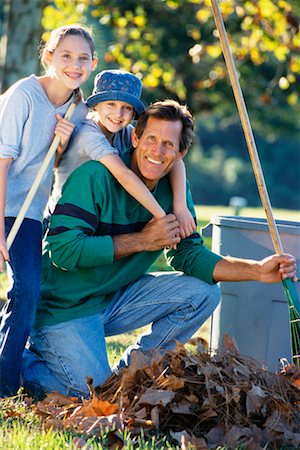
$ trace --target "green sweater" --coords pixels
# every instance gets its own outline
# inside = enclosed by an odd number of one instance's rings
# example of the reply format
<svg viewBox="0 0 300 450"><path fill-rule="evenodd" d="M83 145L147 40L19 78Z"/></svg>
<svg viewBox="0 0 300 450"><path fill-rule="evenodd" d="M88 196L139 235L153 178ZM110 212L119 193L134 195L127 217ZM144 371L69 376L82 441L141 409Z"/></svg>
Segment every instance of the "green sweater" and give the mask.
<svg viewBox="0 0 300 450"><path fill-rule="evenodd" d="M89 161L73 172L64 185L62 196L52 216L49 230L46 236L43 256L42 297L37 313L36 327L50 325L94 314L105 308L118 289L136 279L148 271L151 265L162 251L140 252L115 261L112 236L140 231L151 218L151 214L133 198L124 189L103 165L95 161ZM169 250L166 254L168 263L175 269L213 284L212 273L216 263L221 258L204 247L202 239L197 232L190 237L181 241L176 250ZM163 177L156 186L153 194L166 212L172 212L173 195L168 177ZM191 195L188 188L187 199L188 205L195 218L195 214Z"/></svg>

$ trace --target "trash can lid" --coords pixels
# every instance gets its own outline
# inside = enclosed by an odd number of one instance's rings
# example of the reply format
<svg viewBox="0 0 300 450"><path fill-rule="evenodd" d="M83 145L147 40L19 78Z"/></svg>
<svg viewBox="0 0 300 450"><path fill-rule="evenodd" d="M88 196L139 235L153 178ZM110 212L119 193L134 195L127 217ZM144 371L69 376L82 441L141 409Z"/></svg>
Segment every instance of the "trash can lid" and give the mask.
<svg viewBox="0 0 300 450"><path fill-rule="evenodd" d="M253 229L261 231L268 231L268 224L266 219L262 218L258 218L237 216L211 216L210 223L214 225L218 225L228 227L243 229ZM291 235L300 235L300 222L281 220L276 220L276 224L279 232L284 233Z"/></svg>

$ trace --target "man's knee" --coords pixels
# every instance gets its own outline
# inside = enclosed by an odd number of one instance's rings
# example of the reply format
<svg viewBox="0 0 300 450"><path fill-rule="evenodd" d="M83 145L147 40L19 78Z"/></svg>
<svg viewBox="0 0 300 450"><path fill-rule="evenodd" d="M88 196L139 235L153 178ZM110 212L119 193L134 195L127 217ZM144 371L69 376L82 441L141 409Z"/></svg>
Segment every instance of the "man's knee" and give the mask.
<svg viewBox="0 0 300 450"><path fill-rule="evenodd" d="M190 277L190 293L192 290L191 300L192 306L196 309L201 309L206 308L209 312L211 314L220 302L221 296L221 292L219 286L216 284L210 284L196 278Z"/></svg>

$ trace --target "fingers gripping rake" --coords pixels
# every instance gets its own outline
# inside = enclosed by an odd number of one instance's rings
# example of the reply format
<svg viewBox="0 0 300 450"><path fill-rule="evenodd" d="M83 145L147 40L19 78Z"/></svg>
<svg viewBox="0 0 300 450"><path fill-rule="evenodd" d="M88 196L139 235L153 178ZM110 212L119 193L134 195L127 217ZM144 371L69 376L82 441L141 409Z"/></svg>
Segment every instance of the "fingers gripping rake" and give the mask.
<svg viewBox="0 0 300 450"><path fill-rule="evenodd" d="M7 238L7 248L8 252L11 247L21 225L24 219L26 213L38 189L42 179L57 149L60 142L60 138L56 135L53 140L33 183L21 208L17 217L11 229ZM64 117L69 120L74 112L76 105L75 103L71 103Z"/></svg>
<svg viewBox="0 0 300 450"><path fill-rule="evenodd" d="M213 14L217 29L232 88L235 98L247 145L257 185L261 199L266 215L269 229L274 248L277 254L284 253L277 227L273 214L258 154L251 126L246 107L235 66L230 49L224 24L218 2L218 0L211 0ZM294 362L300 365L300 303L295 286L292 279L287 279L282 281L289 308L290 323L292 343L292 350Z"/></svg>

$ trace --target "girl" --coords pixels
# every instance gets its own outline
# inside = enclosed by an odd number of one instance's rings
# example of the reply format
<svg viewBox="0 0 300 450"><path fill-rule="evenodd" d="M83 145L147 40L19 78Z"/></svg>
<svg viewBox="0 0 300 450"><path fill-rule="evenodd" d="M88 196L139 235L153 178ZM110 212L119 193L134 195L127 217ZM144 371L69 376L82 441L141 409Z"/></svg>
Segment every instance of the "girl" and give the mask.
<svg viewBox="0 0 300 450"><path fill-rule="evenodd" d="M128 72L117 70L104 70L95 77L93 94L87 99L87 105L94 110L90 117L94 120L87 121L75 130L67 150L63 155L59 166L55 171L55 180L52 194L47 208L52 213L61 193L61 189L69 174L76 168L90 159L98 160L109 169L113 175L127 191L157 218L164 216L165 214L148 189L134 173L124 165L119 156L131 148L131 132L133 127L129 124L133 118L137 118L144 110L144 106L140 99L142 88L140 80L134 75ZM174 194L174 212L180 223L180 233L182 238L189 236L195 228L195 223L186 205L185 170L184 163L180 160L171 173L171 178Z"/></svg>
<svg viewBox="0 0 300 450"><path fill-rule="evenodd" d="M87 113L87 108L81 100L80 85L86 81L97 63L93 40L89 30L82 26L72 25L59 28L51 32L50 39L41 51L41 61L46 70L45 75L40 77L32 75L17 82L0 97L0 271L4 271L4 261L9 261L13 282L10 290L7 294L7 302L1 312L0 337L0 397L15 394L19 386L21 359L25 344L35 316L36 305L39 299L40 285L42 217L51 186L52 176L52 166L48 169L27 213L8 255L5 240L33 182L36 174L52 141L54 131L60 138L60 152L62 152L75 125L83 121ZM73 115L72 123L63 118L70 104L76 100L80 100Z"/></svg>

